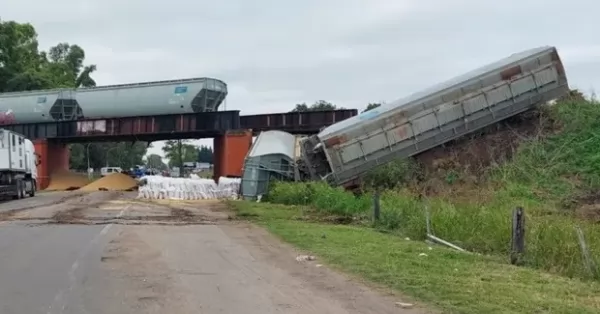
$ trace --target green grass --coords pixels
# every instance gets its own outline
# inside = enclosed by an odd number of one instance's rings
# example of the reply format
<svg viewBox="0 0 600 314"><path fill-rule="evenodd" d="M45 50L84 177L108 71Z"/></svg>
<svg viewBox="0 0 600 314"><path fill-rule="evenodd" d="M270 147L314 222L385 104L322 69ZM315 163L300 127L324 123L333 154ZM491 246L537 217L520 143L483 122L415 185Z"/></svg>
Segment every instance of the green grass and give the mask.
<svg viewBox="0 0 600 314"><path fill-rule="evenodd" d="M592 256L600 263L600 227L594 223L577 217L574 212L581 205L581 198L597 195L600 200L600 177L600 105L594 101L565 102L542 110L542 117L556 132L551 132L541 137L530 139L521 144L512 161L490 169L480 188L472 190L472 199L433 198L421 200L394 180L410 180L405 177L418 172L411 163L392 164L372 177L370 185L394 186L394 190L386 190L381 196L381 218L376 227L416 239L425 239L426 231L424 208L429 207L433 230L435 235L471 251L507 259L510 247L512 210L519 205L526 210L526 252L524 256L526 266L570 277L598 279L588 272L583 263L575 231L577 225L583 229ZM323 214L349 216L360 219L368 218L372 209L371 195L367 193L358 198L340 188L333 188L321 183L275 183L267 198L272 203L290 205L306 205ZM486 194L485 203L476 194ZM460 173L452 170L453 176L460 177ZM388 172L392 177L382 178Z"/></svg>
<svg viewBox="0 0 600 314"><path fill-rule="evenodd" d="M304 217L318 217L319 212L304 206L289 206L265 203L253 203L241 201L231 201L230 205L238 212L238 216L247 218L261 225L280 238L302 249L313 253L321 260L334 267L405 295L411 296L447 313L600 313L600 283L568 278L529 268L509 266L502 258L456 252L439 246L430 246L420 241L409 241L394 234L387 234L366 226L325 224L298 219ZM419 256L422 252L428 256Z"/></svg>
<svg viewBox="0 0 600 314"><path fill-rule="evenodd" d="M467 250L488 255L494 255L507 260L510 251L512 210L518 205L526 209L526 252L524 256L524 265L571 277L587 278L591 276L585 268L574 228L579 225L584 231L592 255L600 262L600 228L591 223L578 220L566 214L546 214L539 202L524 197L511 195L510 191L504 190L496 193L492 201L486 204L457 204L441 199L431 199L423 202L406 191L385 191L381 197L381 220L374 225L379 229L388 231L419 240L424 240L426 235L425 206L429 208L432 229L434 234ZM274 203L289 205L298 204L313 208L321 215L351 216L363 221L370 219L372 208L372 197L369 193L358 197L337 188L333 188L321 183L300 184L288 183L276 183L271 191L269 200Z"/></svg>

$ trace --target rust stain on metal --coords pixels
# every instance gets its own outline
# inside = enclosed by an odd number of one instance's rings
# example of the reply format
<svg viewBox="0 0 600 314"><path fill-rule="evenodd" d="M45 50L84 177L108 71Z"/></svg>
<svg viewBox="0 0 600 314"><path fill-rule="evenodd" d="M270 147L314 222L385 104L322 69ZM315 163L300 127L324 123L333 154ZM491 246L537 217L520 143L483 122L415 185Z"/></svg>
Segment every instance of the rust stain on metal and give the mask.
<svg viewBox="0 0 600 314"><path fill-rule="evenodd" d="M334 137L333 137L324 141L325 146L327 147L331 147L337 145L338 145L347 141L347 138L344 136L336 136Z"/></svg>
<svg viewBox="0 0 600 314"><path fill-rule="evenodd" d="M393 118L394 118L396 123L401 124L406 122L407 120L407 112L405 111L400 111L400 112L394 115Z"/></svg>
<svg viewBox="0 0 600 314"><path fill-rule="evenodd" d="M520 65L518 65L511 68L505 70L501 72L501 76L502 80L510 80L514 77L521 74L522 73L522 69Z"/></svg>
<svg viewBox="0 0 600 314"><path fill-rule="evenodd" d="M408 126L405 125L397 129L396 134L398 136L398 140L400 141L403 140L407 138L409 133L408 132L409 130Z"/></svg>
<svg viewBox="0 0 600 314"><path fill-rule="evenodd" d="M386 125L390 124L399 125L406 123L408 121L406 115L408 114L404 111L402 111L392 115L385 119L385 123Z"/></svg>

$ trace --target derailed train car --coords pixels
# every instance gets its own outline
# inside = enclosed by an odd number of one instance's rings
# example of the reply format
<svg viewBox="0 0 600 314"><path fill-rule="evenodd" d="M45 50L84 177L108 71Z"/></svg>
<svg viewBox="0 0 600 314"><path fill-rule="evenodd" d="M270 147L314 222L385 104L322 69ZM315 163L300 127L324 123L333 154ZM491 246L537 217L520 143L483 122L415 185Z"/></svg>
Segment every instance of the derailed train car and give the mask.
<svg viewBox="0 0 600 314"><path fill-rule="evenodd" d="M570 92L563 64L555 47L545 46L518 53L422 91L330 126L302 142L302 159L306 176L313 180L324 180L334 185L350 185L369 170L398 158L408 157L422 152L477 130L528 110L539 104L558 98Z"/></svg>

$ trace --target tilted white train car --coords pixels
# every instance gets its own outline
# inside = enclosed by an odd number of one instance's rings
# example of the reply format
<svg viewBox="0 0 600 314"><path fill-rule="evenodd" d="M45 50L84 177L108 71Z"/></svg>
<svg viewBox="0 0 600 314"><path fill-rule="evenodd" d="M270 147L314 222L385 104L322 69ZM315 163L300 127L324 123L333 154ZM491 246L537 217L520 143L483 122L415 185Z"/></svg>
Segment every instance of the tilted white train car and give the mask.
<svg viewBox="0 0 600 314"><path fill-rule="evenodd" d="M312 180L323 179L335 185L349 185L370 169L398 158L409 157L530 109L537 104L549 101L568 93L569 89L565 72L556 48L547 46L521 52L404 98L327 127L318 134L310 137L302 143L303 160Z"/></svg>

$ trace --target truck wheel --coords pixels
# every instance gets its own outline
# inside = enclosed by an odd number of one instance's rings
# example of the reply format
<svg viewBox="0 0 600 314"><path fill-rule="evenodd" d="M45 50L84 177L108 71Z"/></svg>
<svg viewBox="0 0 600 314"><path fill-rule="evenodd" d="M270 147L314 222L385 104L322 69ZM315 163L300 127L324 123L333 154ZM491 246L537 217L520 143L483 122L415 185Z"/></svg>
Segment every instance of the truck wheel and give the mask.
<svg viewBox="0 0 600 314"><path fill-rule="evenodd" d="M29 191L29 196L32 197L34 197L36 192L36 182L37 181L33 180L31 182L32 185L30 193Z"/></svg>
<svg viewBox="0 0 600 314"><path fill-rule="evenodd" d="M26 198L27 194L27 189L26 191L27 186L23 180L21 187L21 198Z"/></svg>
<svg viewBox="0 0 600 314"><path fill-rule="evenodd" d="M15 194L11 197L16 200L23 198L22 197L22 181L20 180L16 180L15 185Z"/></svg>

